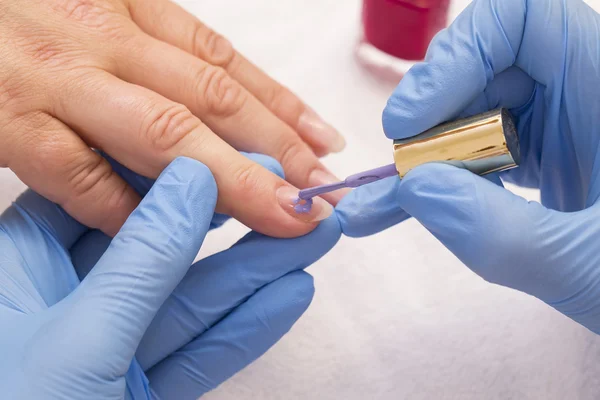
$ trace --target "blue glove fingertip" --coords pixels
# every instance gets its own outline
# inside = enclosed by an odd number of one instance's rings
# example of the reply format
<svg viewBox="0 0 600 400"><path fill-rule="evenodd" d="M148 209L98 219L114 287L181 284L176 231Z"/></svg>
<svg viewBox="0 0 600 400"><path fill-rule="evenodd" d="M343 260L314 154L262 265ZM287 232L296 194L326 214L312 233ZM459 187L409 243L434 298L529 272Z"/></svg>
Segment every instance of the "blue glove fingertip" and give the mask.
<svg viewBox="0 0 600 400"><path fill-rule="evenodd" d="M343 234L350 237L364 237L377 233L401 222L410 217L401 207L397 199L399 186L401 182L399 178L395 177L391 177L374 183L357 188L343 198L337 206L335 210L335 214L339 221Z"/></svg>
<svg viewBox="0 0 600 400"><path fill-rule="evenodd" d="M167 177L172 178L176 181L186 185L190 188L189 199L192 200L200 195L203 201L203 203L213 208L216 206L218 190L216 182L212 173L208 167L199 161L186 157L179 157L172 161L159 177L158 180L162 180L161 184L165 184Z"/></svg>
<svg viewBox="0 0 600 400"><path fill-rule="evenodd" d="M268 315L278 315L284 318L282 321L285 327L279 330L283 333L288 330L290 326L290 320L299 318L309 307L313 299L315 291L314 281L313 276L304 271L294 271L279 279L277 285L273 285L270 297L265 299L261 306ZM277 320L270 320L272 324L277 324Z"/></svg>

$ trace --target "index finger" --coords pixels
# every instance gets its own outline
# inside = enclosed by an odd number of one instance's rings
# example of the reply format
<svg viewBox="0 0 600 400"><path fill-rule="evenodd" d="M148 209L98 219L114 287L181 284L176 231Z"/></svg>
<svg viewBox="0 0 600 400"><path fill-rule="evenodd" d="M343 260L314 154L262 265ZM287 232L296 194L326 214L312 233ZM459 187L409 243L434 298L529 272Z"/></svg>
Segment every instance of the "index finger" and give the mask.
<svg viewBox="0 0 600 400"><path fill-rule="evenodd" d="M156 178L169 163L180 155L201 161L211 169L218 186L217 212L227 214L251 228L269 236L292 237L303 235L314 229L319 221L327 217L332 211L331 206L322 199L316 198L312 209L306 213L296 213L294 201L297 197L298 189L242 155L218 137L185 107L144 88L124 82L107 73L98 71L88 78L88 86L75 85L58 94L62 97L55 104L54 113L79 132L91 145L104 151L128 168L147 177Z"/></svg>

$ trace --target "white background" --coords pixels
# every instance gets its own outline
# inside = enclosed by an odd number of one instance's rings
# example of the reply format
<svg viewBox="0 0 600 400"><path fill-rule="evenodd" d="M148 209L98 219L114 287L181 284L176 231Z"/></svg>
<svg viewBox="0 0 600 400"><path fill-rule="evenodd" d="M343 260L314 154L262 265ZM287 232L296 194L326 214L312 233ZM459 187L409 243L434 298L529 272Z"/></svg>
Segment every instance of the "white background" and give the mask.
<svg viewBox="0 0 600 400"><path fill-rule="evenodd" d="M309 270L315 277L316 296L309 310L286 337L262 358L205 398L210 399L478 399L590 399L600 397L600 338L536 300L520 293L488 284L470 272L413 220L378 235L363 239L343 238L337 247ZM390 162L390 144L382 132L379 116L394 85L381 82L358 67L353 59L353 48L359 33L360 0L179 0L183 5L205 22L229 37L241 52L298 94L339 129L347 137L348 147L344 153L326 158L325 163L340 176ZM226 247L245 231L241 226L230 224L210 236L201 254L206 255ZM8 170L0 170L0 209L5 208L23 188ZM451 14L456 15L469 2L455 0ZM600 11L600 0L587 2ZM530 198L534 193L520 192Z"/></svg>

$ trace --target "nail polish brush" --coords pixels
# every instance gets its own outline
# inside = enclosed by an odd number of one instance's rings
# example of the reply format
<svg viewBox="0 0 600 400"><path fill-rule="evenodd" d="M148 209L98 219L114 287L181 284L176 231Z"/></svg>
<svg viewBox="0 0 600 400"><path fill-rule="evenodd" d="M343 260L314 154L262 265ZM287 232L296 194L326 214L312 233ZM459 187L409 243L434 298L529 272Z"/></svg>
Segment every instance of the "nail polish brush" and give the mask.
<svg viewBox="0 0 600 400"><path fill-rule="evenodd" d="M348 177L344 180L340 182L305 189L300 191L298 197L302 200L308 200L313 197L317 196L344 188L354 188L389 177L398 175L395 163L389 165L355 174Z"/></svg>
<svg viewBox="0 0 600 400"><path fill-rule="evenodd" d="M354 188L396 175L402 178L414 167L428 162L442 162L466 169L478 175L507 170L518 166L520 162L519 139L513 117L507 109L498 109L468 118L442 124L413 137L394 141L394 159L396 163L352 175L340 182L301 190L296 201L295 210L300 213L309 212L313 197L344 188Z"/></svg>

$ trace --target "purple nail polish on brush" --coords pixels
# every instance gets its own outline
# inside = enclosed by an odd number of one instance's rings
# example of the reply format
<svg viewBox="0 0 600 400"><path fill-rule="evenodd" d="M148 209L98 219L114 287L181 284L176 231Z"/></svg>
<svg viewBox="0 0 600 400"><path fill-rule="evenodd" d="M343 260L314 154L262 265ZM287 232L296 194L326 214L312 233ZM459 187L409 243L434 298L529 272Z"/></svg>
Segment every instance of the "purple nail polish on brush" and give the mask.
<svg viewBox="0 0 600 400"><path fill-rule="evenodd" d="M301 200L310 200L314 197L337 190L344 188L354 188L380 180L389 177L398 175L398 174L395 164L391 164L389 165L366 171L350 176L343 181L331 184L324 185L302 190L299 193L295 208L299 206L298 202ZM308 209L310 211L310 205Z"/></svg>
<svg viewBox="0 0 600 400"><path fill-rule="evenodd" d="M507 109L501 108L468 118L441 124L413 137L394 140L394 157L396 163L350 176L341 182L301 190L298 195L298 203L329 192L344 188L354 188L392 176L402 178L414 167L430 162L444 162L470 171L480 176L495 172L499 172L518 167L520 160L519 138L514 118ZM486 129L480 128L486 125Z"/></svg>

